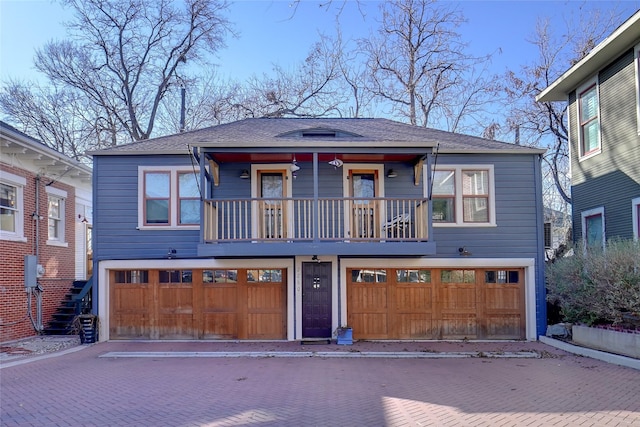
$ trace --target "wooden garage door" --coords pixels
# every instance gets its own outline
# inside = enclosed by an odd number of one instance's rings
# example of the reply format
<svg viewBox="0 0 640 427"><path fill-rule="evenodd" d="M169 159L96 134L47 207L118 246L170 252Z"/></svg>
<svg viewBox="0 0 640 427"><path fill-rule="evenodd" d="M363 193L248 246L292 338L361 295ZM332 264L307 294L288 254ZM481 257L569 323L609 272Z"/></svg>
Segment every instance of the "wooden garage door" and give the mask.
<svg viewBox="0 0 640 427"><path fill-rule="evenodd" d="M525 335L524 269L348 269L348 322L353 328L355 338L370 339L523 339Z"/></svg>
<svg viewBox="0 0 640 427"><path fill-rule="evenodd" d="M110 276L110 338L117 339L286 339L286 280L285 271L278 269L255 270L237 269L211 270L153 270L111 271Z"/></svg>

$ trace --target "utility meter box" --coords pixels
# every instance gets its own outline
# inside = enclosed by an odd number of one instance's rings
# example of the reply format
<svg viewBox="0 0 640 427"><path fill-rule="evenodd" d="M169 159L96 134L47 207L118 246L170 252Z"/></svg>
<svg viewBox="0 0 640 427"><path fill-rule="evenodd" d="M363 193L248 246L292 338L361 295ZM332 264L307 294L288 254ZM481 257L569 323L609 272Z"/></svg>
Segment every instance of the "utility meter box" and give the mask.
<svg viewBox="0 0 640 427"><path fill-rule="evenodd" d="M37 257L34 255L25 255L24 260L24 276L25 288L33 288L37 287L38 283L37 284L38 270Z"/></svg>

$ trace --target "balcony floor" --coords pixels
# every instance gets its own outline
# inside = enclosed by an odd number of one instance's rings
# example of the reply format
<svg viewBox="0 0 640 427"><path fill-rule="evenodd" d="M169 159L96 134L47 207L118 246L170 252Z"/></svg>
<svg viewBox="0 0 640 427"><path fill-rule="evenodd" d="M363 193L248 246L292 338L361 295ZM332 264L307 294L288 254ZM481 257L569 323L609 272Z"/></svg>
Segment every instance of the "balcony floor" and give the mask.
<svg viewBox="0 0 640 427"><path fill-rule="evenodd" d="M415 257L436 255L436 242L395 241L357 242L312 242L300 241L292 242L278 241L276 242L231 242L198 244L198 257L278 257L323 255L327 256L366 256L377 257L382 256L391 257Z"/></svg>

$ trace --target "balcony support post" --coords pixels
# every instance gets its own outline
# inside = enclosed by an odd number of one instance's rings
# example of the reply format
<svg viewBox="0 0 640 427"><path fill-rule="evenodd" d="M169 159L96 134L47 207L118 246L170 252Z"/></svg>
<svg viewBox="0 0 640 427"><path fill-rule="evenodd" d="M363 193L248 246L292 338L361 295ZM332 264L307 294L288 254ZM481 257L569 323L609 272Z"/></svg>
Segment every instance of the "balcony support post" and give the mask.
<svg viewBox="0 0 640 427"><path fill-rule="evenodd" d="M319 193L318 152L313 152L313 198L314 196L313 205L313 241L317 243L320 241L319 236Z"/></svg>
<svg viewBox="0 0 640 427"><path fill-rule="evenodd" d="M433 162L432 155L428 153L426 156L427 164L427 177L426 181L427 189L427 203L428 203L426 212L427 218L426 217L427 225L427 238L430 242L431 238L433 229L432 212L433 207L432 204L432 189L433 187L432 182L434 174L433 167Z"/></svg>
<svg viewBox="0 0 640 427"><path fill-rule="evenodd" d="M205 229L204 222L207 218L205 216L205 206L204 201L212 196L206 190L210 187L206 185L207 181L207 178L205 166L205 162L206 152L202 153L202 159L198 162L199 166L200 195L200 227L199 234L200 244L203 244L205 240ZM197 148L194 148L194 156L197 156ZM196 159L200 160L198 155Z"/></svg>

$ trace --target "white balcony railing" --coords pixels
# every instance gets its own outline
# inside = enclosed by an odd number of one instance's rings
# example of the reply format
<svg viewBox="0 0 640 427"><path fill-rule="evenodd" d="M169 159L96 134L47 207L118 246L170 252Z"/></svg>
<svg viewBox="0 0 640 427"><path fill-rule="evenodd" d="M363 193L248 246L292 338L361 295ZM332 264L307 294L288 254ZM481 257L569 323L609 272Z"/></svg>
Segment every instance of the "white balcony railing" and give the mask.
<svg viewBox="0 0 640 427"><path fill-rule="evenodd" d="M204 201L204 217L203 222L205 242L256 241L291 241L306 240L335 241L428 241L427 199L381 198L368 199L354 198L324 198L316 200L308 198L258 199L208 200Z"/></svg>

